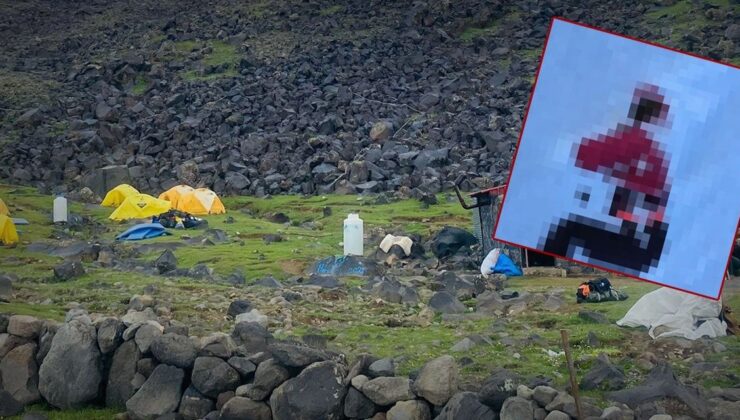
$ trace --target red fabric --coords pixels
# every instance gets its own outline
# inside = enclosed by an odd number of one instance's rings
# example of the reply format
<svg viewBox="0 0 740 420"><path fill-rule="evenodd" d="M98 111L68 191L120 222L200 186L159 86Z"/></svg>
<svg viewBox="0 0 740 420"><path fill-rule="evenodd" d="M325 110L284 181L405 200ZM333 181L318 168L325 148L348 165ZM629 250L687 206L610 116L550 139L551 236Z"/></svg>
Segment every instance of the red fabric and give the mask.
<svg viewBox="0 0 740 420"><path fill-rule="evenodd" d="M578 149L576 161L576 166L590 171L594 171L604 174L607 179L616 179L619 185L632 190L656 196L662 196L666 186L668 163L658 143L651 140L647 131L636 126L632 127L620 125L616 131L605 136L599 135L599 140L584 138Z"/></svg>

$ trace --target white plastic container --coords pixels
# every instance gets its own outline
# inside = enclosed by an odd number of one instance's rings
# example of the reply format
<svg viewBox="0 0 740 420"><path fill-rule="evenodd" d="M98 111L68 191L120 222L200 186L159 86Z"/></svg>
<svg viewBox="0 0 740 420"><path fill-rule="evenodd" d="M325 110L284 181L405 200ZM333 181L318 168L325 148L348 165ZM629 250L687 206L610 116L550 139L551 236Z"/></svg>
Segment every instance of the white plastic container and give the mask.
<svg viewBox="0 0 740 420"><path fill-rule="evenodd" d="M343 241L344 247L344 255L350 255L363 256L364 254L363 222L357 213L350 213L344 221L343 231L344 231Z"/></svg>
<svg viewBox="0 0 740 420"><path fill-rule="evenodd" d="M67 223L68 221L67 199L61 196L57 196L53 202L53 223Z"/></svg>

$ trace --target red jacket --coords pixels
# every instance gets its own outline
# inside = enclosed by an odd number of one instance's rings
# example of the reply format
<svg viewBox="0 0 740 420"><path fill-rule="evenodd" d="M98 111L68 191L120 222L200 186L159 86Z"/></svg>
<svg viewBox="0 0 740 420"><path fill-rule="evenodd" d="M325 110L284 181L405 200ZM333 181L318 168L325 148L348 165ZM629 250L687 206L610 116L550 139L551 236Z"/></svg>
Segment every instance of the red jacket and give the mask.
<svg viewBox="0 0 740 420"><path fill-rule="evenodd" d="M632 127L620 124L615 132L610 131L610 135L599 135L597 140L584 138L578 149L576 161L576 166L591 171L602 173L607 180L615 180L619 186L651 195L660 196L665 191L668 168L668 160L661 149L660 144L650 139L647 131L637 127Z"/></svg>

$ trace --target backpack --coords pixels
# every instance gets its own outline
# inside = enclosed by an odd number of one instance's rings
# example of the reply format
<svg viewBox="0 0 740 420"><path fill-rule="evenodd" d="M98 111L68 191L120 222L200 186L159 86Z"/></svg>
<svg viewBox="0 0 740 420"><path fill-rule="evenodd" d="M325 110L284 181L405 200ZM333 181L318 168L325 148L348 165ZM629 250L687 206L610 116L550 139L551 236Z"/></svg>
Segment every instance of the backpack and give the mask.
<svg viewBox="0 0 740 420"><path fill-rule="evenodd" d="M606 278L602 277L584 282L580 284L576 292L577 304L586 301L617 300L622 300L624 299L619 299L621 294L612 288L610 281Z"/></svg>

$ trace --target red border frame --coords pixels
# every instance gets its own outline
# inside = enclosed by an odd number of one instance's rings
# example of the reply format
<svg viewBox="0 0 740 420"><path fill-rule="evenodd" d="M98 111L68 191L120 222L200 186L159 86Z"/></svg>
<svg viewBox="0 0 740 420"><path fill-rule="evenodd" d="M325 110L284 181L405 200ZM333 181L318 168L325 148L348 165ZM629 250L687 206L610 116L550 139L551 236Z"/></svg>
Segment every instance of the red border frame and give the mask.
<svg viewBox="0 0 740 420"><path fill-rule="evenodd" d="M731 260L733 246L737 232L740 227L740 218L734 231L722 280L718 295L714 297L702 294L631 275L596 265L561 256L501 239L496 237L499 222L506 200L511 178L514 172L516 160L534 94L552 29L555 21L557 20L606 33L686 55L737 69L740 67L732 64L723 62L648 41L609 31L589 25L572 21L561 17L552 17L549 26L543 49L535 75L534 81L525 110L524 118L513 157L510 171L504 191L504 197L497 217L493 235L494 240L517 247L522 248L582 265L594 268L622 276L670 288L701 297L716 300L720 299L727 277L726 273Z"/></svg>

